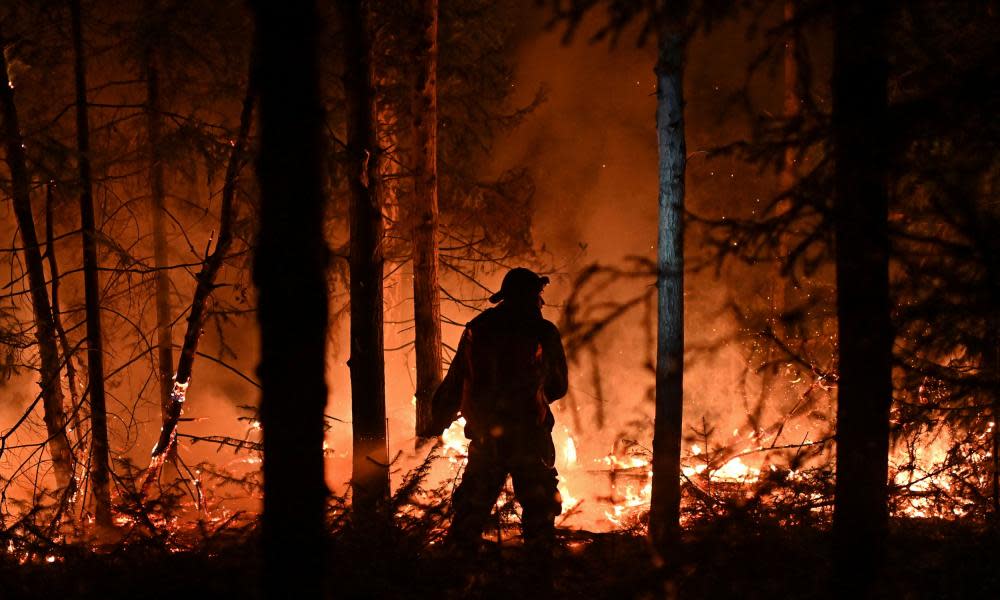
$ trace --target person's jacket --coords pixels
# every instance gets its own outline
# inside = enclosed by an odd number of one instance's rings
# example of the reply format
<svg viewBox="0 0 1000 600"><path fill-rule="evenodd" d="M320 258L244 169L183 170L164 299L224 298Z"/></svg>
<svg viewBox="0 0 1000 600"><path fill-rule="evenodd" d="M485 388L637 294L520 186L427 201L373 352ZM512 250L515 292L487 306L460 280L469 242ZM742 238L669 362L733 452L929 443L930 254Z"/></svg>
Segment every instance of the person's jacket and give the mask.
<svg viewBox="0 0 1000 600"><path fill-rule="evenodd" d="M485 311L468 323L447 374L432 400L433 435L439 434L456 418L459 410L466 420L466 435L471 438L508 427L527 426L541 426L551 430L554 420L548 404L566 395L568 384L566 360L559 332L555 325L543 318L538 308L510 306L505 303Z"/></svg>

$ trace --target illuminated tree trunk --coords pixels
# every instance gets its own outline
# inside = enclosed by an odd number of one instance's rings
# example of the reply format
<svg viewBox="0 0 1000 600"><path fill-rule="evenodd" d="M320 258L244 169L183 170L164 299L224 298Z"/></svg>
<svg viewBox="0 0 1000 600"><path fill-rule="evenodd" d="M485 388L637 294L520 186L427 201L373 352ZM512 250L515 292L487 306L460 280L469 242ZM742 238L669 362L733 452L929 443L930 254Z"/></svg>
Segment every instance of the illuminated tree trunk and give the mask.
<svg viewBox="0 0 1000 600"><path fill-rule="evenodd" d="M855 595L869 591L884 556L888 517L887 500L889 413L892 395L892 353L893 331L890 319L887 168L888 164L888 64L885 36L887 4L884 0L845 0L836 4L833 85L833 148L836 172L834 188L839 370L837 422L837 465L833 529L838 586Z"/></svg>
<svg viewBox="0 0 1000 600"><path fill-rule="evenodd" d="M174 374L170 295L170 279L168 269L168 255L165 222L165 193L161 135L162 129L158 67L155 47L151 44L146 48L145 61L145 70L147 89L146 114L149 158L150 210L152 223L154 252L157 353L160 394L161 419L165 424L169 418Z"/></svg>
<svg viewBox="0 0 1000 600"><path fill-rule="evenodd" d="M437 68L438 0L422 0L421 38L418 64L417 93L414 104L414 133L415 143L414 166L414 227L412 235L416 369L416 431L418 436L428 437L441 433L431 431L431 399L441 380L442 357L437 235L438 231L437 130Z"/></svg>
<svg viewBox="0 0 1000 600"><path fill-rule="evenodd" d="M679 543L680 485L680 462L682 427L684 346L683 249L686 155L683 84L686 37L687 6L684 2L669 0L658 5L658 55L655 71L657 79L657 104L656 119L659 162L659 212L657 257L658 319L653 452L653 475L649 530L652 544L660 556L672 563Z"/></svg>
<svg viewBox="0 0 1000 600"><path fill-rule="evenodd" d="M96 523L100 526L109 528L112 524L110 498L110 476L109 453L104 374L99 271L96 243L96 231L92 191L85 63L83 44L80 0L71 0L72 33L74 52L76 118L84 281L88 370L88 383L91 411L91 464L90 483L94 494Z"/></svg>
<svg viewBox="0 0 1000 600"><path fill-rule="evenodd" d="M252 274L258 291L258 319L261 336L261 355L258 373L262 387L261 408L264 454L264 508L262 526L265 592L267 598L287 598L293 588L302 597L323 598L326 488L324 476L324 413L328 392L325 376L328 306L326 276L329 254L324 235L324 203L321 174L323 117L319 88L317 41L319 19L314 0L289 0L282 3L260 0L253 3L256 12L260 122L260 153L257 165L260 188L260 224Z"/></svg>
<svg viewBox="0 0 1000 600"><path fill-rule="evenodd" d="M66 422L61 385L59 354L57 344L57 332L48 296L43 263L36 232L30 197L30 183L14 95L14 91L8 78L8 68L5 53L0 48L0 100L3 122L3 136L5 140L5 156L11 179L12 203L23 246L22 255L27 272L35 324L35 335L40 361L40 384L43 414L56 483L61 490L73 482L73 459L66 431ZM0 45L4 41L0 35Z"/></svg>
<svg viewBox="0 0 1000 600"><path fill-rule="evenodd" d="M345 52L345 71L343 76L347 114L348 181L350 193L350 370L352 390L353 454L352 491L355 511L364 517L389 496L388 455L386 444L384 359L383 336L383 223L380 172L381 153L377 137L377 116L372 59L373 33L370 21L370 8L366 0L341 0L338 4L342 17Z"/></svg>

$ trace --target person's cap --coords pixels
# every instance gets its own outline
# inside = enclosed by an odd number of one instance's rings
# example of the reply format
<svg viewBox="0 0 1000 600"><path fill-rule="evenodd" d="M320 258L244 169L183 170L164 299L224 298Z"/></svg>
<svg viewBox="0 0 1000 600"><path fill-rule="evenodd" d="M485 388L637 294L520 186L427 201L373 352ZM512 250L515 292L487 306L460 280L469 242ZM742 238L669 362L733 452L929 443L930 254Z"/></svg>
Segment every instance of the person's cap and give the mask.
<svg viewBox="0 0 1000 600"><path fill-rule="evenodd" d="M502 282L501 289L489 297L490 303L496 303L512 297L528 297L540 294L545 285L550 281L548 277L539 275L527 268L517 267L508 271Z"/></svg>

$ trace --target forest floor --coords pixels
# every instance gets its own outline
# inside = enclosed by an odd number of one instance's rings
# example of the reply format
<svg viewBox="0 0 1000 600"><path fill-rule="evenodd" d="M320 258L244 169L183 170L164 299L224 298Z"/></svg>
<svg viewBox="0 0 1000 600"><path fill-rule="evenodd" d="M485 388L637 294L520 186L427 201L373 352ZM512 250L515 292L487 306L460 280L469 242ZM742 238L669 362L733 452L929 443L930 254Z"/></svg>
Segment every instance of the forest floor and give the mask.
<svg viewBox="0 0 1000 600"><path fill-rule="evenodd" d="M97 598L106 599L127 598L187 600L197 598L260 598L260 564L252 543L244 541L207 550L170 552L138 546L120 548L110 553L81 552L51 564L22 564L0 561L0 598ZM810 527L783 527L720 521L687 533L681 573L677 582L680 598L831 598L828 533ZM435 550L411 550L421 545L404 543L362 550L340 536L332 542L328 573L332 598L504 598L522 600L541 597L536 586L525 578L530 560L518 542L488 543L477 560L464 563ZM1000 598L1000 535L986 528L942 522L912 521L894 523L886 571L878 598ZM657 581L645 540L631 533L560 532L562 543L554 558L552 598L664 598L662 583ZM294 581L289 581L289 598L297 598Z"/></svg>

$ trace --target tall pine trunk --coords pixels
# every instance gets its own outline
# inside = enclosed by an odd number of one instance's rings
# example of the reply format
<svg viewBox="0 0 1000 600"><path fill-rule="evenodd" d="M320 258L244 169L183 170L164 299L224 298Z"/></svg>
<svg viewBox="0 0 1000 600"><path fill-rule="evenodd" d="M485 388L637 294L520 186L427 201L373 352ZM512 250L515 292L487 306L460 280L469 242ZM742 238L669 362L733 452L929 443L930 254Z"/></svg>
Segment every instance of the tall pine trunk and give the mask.
<svg viewBox="0 0 1000 600"><path fill-rule="evenodd" d="M70 485L73 480L73 458L66 430L66 422L60 372L60 360L57 343L57 330L46 286L43 262L36 231L30 197L30 182L15 102L14 91L8 78L8 66L4 51L0 49L0 109L2 113L6 160L11 179L12 203L23 246L22 255L27 272L35 324L35 338L38 348L40 363L40 390L49 449L57 486L61 489ZM0 34L0 45L4 44Z"/></svg>
<svg viewBox="0 0 1000 600"><path fill-rule="evenodd" d="M673 564L680 535L680 461L682 430L684 347L684 266L683 255L686 149L685 136L683 83L685 56L687 11L686 2L667 0L658 6L658 55L655 70L657 81L657 103L656 120L659 163L659 208L657 262L658 316L653 453L653 475L649 530L652 544L661 557Z"/></svg>
<svg viewBox="0 0 1000 600"><path fill-rule="evenodd" d="M369 514L389 495L388 456L386 442L383 320L383 222L380 171L381 154L377 134L377 113L372 56L374 39L369 1L363 0L340 0L338 4L342 17L345 69L343 77L347 115L348 180L350 195L350 371L352 391L353 452L352 490L354 510L361 515Z"/></svg>
<svg viewBox="0 0 1000 600"><path fill-rule="evenodd" d="M442 357L437 235L438 231L437 116L438 0L423 0L421 4L421 35L418 54L416 92L414 104L414 215L412 241L416 368L416 434L421 437L429 437L441 432L431 432L431 399L441 380Z"/></svg>
<svg viewBox="0 0 1000 600"><path fill-rule="evenodd" d="M150 44L145 50L146 102L146 118L149 161L150 209L153 234L155 280L156 338L161 414L161 421L165 423L169 418L174 375L172 330L171 326L170 281L168 266L168 254L165 221L165 191L162 149L162 123L160 99L160 83L156 49Z"/></svg>
<svg viewBox="0 0 1000 600"><path fill-rule="evenodd" d="M104 374L99 271L90 159L86 77L80 0L71 0L72 33L74 54L76 119L83 260L88 368L88 383L91 411L91 466L90 481L94 496L96 521L99 526L110 527L112 523L110 496L110 476L109 453Z"/></svg>
<svg viewBox="0 0 1000 600"><path fill-rule="evenodd" d="M890 318L887 172L888 168L888 66L886 40L887 0L844 0L836 4L833 85L833 149L836 171L834 189L839 369L837 421L837 465L833 529L838 585L852 593L867 593L884 557L888 515L887 492L890 405L892 396L892 353L893 331Z"/></svg>
<svg viewBox="0 0 1000 600"><path fill-rule="evenodd" d="M255 1L259 98L260 150L257 166L261 195L259 229L252 273L258 292L258 318L261 336L261 355L258 373L262 387L261 408L264 454L264 506L262 528L265 594L269 598L286 598L292 589L302 590L301 597L323 598L326 488L323 457L324 413L328 391L325 377L328 316L326 273L330 256L324 236L324 203L321 174L323 117L320 97L317 43L318 17L314 0L291 0L282 3L260 0Z"/></svg>

